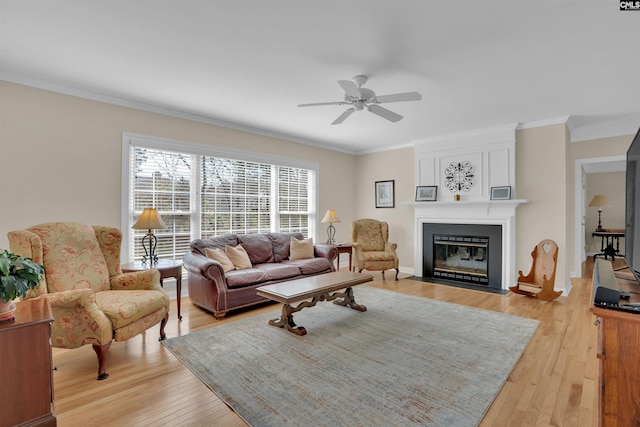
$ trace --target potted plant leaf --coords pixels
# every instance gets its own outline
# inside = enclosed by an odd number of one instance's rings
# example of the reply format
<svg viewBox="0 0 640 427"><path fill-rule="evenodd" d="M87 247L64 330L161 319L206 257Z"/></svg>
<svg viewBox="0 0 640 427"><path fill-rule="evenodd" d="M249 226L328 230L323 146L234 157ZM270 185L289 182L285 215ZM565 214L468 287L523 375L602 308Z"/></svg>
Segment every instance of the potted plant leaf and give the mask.
<svg viewBox="0 0 640 427"><path fill-rule="evenodd" d="M44 267L36 263L31 258L27 258L5 250L0 253L0 320L13 313L12 302L18 297L25 298L28 291L38 286L44 271Z"/></svg>

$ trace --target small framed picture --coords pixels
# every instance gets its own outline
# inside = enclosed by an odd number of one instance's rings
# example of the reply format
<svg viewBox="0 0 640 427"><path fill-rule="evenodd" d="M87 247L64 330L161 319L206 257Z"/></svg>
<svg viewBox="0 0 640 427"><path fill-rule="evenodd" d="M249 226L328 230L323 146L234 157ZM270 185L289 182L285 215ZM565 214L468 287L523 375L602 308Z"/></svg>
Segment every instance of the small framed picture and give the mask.
<svg viewBox="0 0 640 427"><path fill-rule="evenodd" d="M375 192L376 208L395 208L394 180L389 180L385 181L375 181Z"/></svg>
<svg viewBox="0 0 640 427"><path fill-rule="evenodd" d="M490 199L493 200L507 200L511 199L511 187L509 186L500 186L498 187L491 187L491 192Z"/></svg>
<svg viewBox="0 0 640 427"><path fill-rule="evenodd" d="M416 192L415 201L436 201L437 197L437 186L416 186Z"/></svg>

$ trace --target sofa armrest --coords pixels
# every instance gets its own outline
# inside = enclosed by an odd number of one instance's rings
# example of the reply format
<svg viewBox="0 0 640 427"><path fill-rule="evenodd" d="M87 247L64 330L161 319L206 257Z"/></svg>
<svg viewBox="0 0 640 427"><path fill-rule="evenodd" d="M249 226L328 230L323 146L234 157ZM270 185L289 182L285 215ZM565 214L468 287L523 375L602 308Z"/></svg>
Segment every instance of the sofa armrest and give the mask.
<svg viewBox="0 0 640 427"><path fill-rule="evenodd" d="M320 244L316 244L314 247L314 257L322 257L327 259L333 264L338 255L338 251L336 247L332 245Z"/></svg>
<svg viewBox="0 0 640 427"><path fill-rule="evenodd" d="M191 273L212 281L216 282L216 284L226 284L226 279L223 267L218 261L212 259L190 251L183 256L184 266L187 271Z"/></svg>

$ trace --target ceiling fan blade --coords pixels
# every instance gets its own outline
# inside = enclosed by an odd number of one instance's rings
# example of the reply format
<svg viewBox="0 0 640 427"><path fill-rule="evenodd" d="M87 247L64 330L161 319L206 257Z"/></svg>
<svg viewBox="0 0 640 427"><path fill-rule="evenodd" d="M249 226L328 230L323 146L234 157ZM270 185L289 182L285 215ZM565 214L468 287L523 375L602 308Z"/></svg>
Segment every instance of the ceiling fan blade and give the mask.
<svg viewBox="0 0 640 427"><path fill-rule="evenodd" d="M417 101L422 99L421 93L415 92L408 92L406 93L402 93L386 95L378 96L375 97L375 101L378 103L401 102L404 101Z"/></svg>
<svg viewBox="0 0 640 427"><path fill-rule="evenodd" d="M339 80L338 83L349 97L359 99L361 96L360 92L358 88L354 82L349 80Z"/></svg>
<svg viewBox="0 0 640 427"><path fill-rule="evenodd" d="M348 109L344 112L335 120L330 124L335 125L336 125L341 123L355 111L355 107L354 109L353 107Z"/></svg>
<svg viewBox="0 0 640 427"><path fill-rule="evenodd" d="M403 116L384 108L377 105L370 105L367 110L371 112L392 122L396 122L402 119Z"/></svg>
<svg viewBox="0 0 640 427"><path fill-rule="evenodd" d="M315 103L299 104L298 107L321 106L326 105L344 105L347 103L343 101L339 101L337 102L331 102Z"/></svg>

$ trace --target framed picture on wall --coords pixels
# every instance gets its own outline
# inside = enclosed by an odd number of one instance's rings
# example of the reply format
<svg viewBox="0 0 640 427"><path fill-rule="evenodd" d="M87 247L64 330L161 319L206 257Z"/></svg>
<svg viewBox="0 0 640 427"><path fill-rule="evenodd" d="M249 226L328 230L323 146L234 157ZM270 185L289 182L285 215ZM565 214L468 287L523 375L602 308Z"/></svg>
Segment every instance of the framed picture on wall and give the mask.
<svg viewBox="0 0 640 427"><path fill-rule="evenodd" d="M416 192L415 201L436 201L437 197L437 186L416 186Z"/></svg>
<svg viewBox="0 0 640 427"><path fill-rule="evenodd" d="M376 208L395 208L394 180L389 180L385 181L375 181L375 192Z"/></svg>
<svg viewBox="0 0 640 427"><path fill-rule="evenodd" d="M500 186L498 187L491 187L491 192L490 199L493 200L507 200L511 199L511 187L509 186Z"/></svg>

